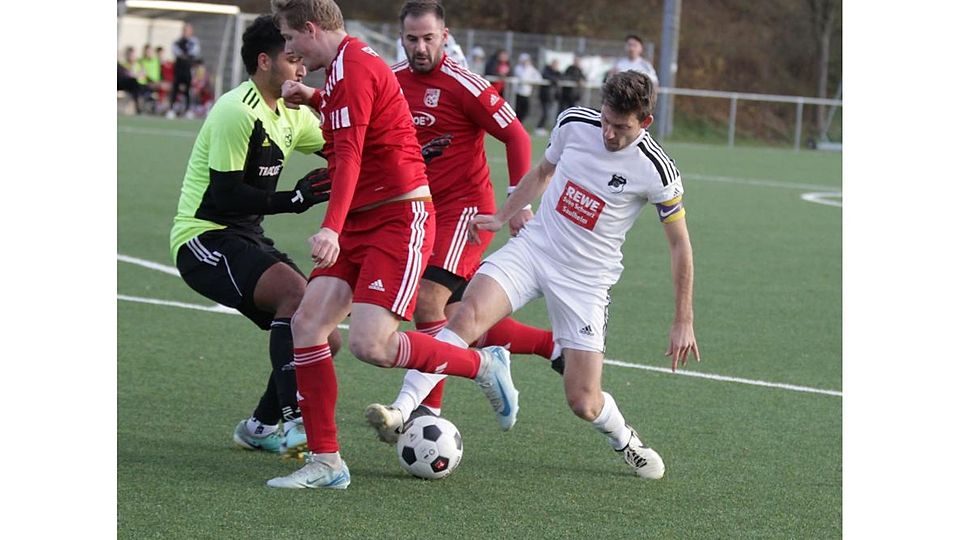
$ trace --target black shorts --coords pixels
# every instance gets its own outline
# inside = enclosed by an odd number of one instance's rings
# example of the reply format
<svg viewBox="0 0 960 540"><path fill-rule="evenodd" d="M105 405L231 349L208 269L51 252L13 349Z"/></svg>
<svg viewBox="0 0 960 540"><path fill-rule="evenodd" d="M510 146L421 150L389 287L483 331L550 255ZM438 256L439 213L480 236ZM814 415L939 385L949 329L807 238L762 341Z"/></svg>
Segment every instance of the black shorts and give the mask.
<svg viewBox="0 0 960 540"><path fill-rule="evenodd" d="M273 246L273 241L265 237L253 238L227 230L205 232L182 245L177 254L176 266L185 282L194 290L217 303L236 309L262 329L268 330L275 314L261 310L254 303L254 292L259 279L267 269L279 262L285 263L302 276L302 272L288 256Z"/></svg>

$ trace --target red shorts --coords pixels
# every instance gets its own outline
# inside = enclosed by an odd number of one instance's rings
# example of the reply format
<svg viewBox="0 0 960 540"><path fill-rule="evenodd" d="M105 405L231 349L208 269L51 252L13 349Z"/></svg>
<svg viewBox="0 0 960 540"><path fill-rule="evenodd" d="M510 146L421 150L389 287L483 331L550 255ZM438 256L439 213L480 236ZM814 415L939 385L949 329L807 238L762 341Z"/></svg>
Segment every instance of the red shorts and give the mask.
<svg viewBox="0 0 960 540"><path fill-rule="evenodd" d="M495 202L491 196L489 201L456 201L449 205L438 205L436 211L436 237L432 254L427 265L441 268L469 280L479 267L483 254L496 234L488 231L480 231L480 244L474 244L468 241L468 228L470 220L478 214L492 214L496 212Z"/></svg>
<svg viewBox="0 0 960 540"><path fill-rule="evenodd" d="M397 201L369 210L349 215L339 238L340 252L336 263L328 268L314 268L309 277L330 276L345 280L353 291L353 302L378 305L409 321L412 317L416 301L419 281L424 271L434 243L435 225L433 204L429 201Z"/></svg>

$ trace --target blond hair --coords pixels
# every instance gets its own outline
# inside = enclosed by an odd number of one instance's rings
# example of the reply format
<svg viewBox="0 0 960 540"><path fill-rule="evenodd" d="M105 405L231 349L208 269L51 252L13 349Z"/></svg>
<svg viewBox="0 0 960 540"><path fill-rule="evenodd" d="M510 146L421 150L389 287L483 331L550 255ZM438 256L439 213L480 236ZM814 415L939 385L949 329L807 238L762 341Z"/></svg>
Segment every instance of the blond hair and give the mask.
<svg viewBox="0 0 960 540"><path fill-rule="evenodd" d="M339 6L332 0L272 0L271 5L274 21L278 26L281 18L285 20L288 26L294 30L301 31L305 28L308 21L314 24L321 30L331 31L344 29L344 20Z"/></svg>

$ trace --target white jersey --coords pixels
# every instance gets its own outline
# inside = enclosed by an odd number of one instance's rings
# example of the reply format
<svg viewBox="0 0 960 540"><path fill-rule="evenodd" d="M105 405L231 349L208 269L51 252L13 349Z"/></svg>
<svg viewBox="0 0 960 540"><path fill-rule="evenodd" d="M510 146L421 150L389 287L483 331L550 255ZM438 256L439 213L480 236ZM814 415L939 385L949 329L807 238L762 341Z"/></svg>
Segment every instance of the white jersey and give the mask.
<svg viewBox="0 0 960 540"><path fill-rule="evenodd" d="M545 153L545 158L556 166L555 173L541 200L541 204L534 218L519 233L555 262L584 277L584 281L606 287L616 284L623 269L621 248L627 233L647 203L664 203L680 197L683 192L679 171L657 142L644 129L637 139L620 151L608 152L603 143L599 111L574 106L560 114Z"/></svg>
<svg viewBox="0 0 960 540"><path fill-rule="evenodd" d="M628 58L624 57L619 59L615 64L615 69L617 72L630 71L634 71L647 74L655 85L660 84L655 70L652 64L643 57L639 57L635 60L631 60Z"/></svg>

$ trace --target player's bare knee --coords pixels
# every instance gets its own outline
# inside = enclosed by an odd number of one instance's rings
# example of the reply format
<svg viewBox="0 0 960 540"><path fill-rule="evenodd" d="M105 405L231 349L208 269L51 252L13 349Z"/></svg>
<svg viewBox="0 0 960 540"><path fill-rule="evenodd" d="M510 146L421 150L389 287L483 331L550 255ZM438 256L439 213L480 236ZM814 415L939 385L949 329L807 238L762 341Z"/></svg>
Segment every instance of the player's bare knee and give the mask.
<svg viewBox="0 0 960 540"><path fill-rule="evenodd" d="M448 327L462 337L469 336L473 336L477 334L476 329L479 325L478 314L479 314L478 307L476 300L472 299L464 298L458 305L457 309L450 321Z"/></svg>
<svg viewBox="0 0 960 540"><path fill-rule="evenodd" d="M388 358L385 345L377 340L361 335L356 337L352 332L348 338L348 344L350 352L357 358L365 362L380 367L391 367L393 364L393 358Z"/></svg>
<svg viewBox="0 0 960 540"><path fill-rule="evenodd" d="M331 356L336 356L342 346L342 337L338 329L334 329L334 331L330 333L327 340Z"/></svg>
<svg viewBox="0 0 960 540"><path fill-rule="evenodd" d="M598 401L595 397L587 393L568 393L567 398L568 405L574 414L580 418L589 421L596 419L600 414L602 407L602 402Z"/></svg>
<svg viewBox="0 0 960 540"><path fill-rule="evenodd" d="M306 336L312 335L318 331L320 320L318 315L315 310L305 309L302 305L295 310L291 323L292 332L295 336L299 335Z"/></svg>

